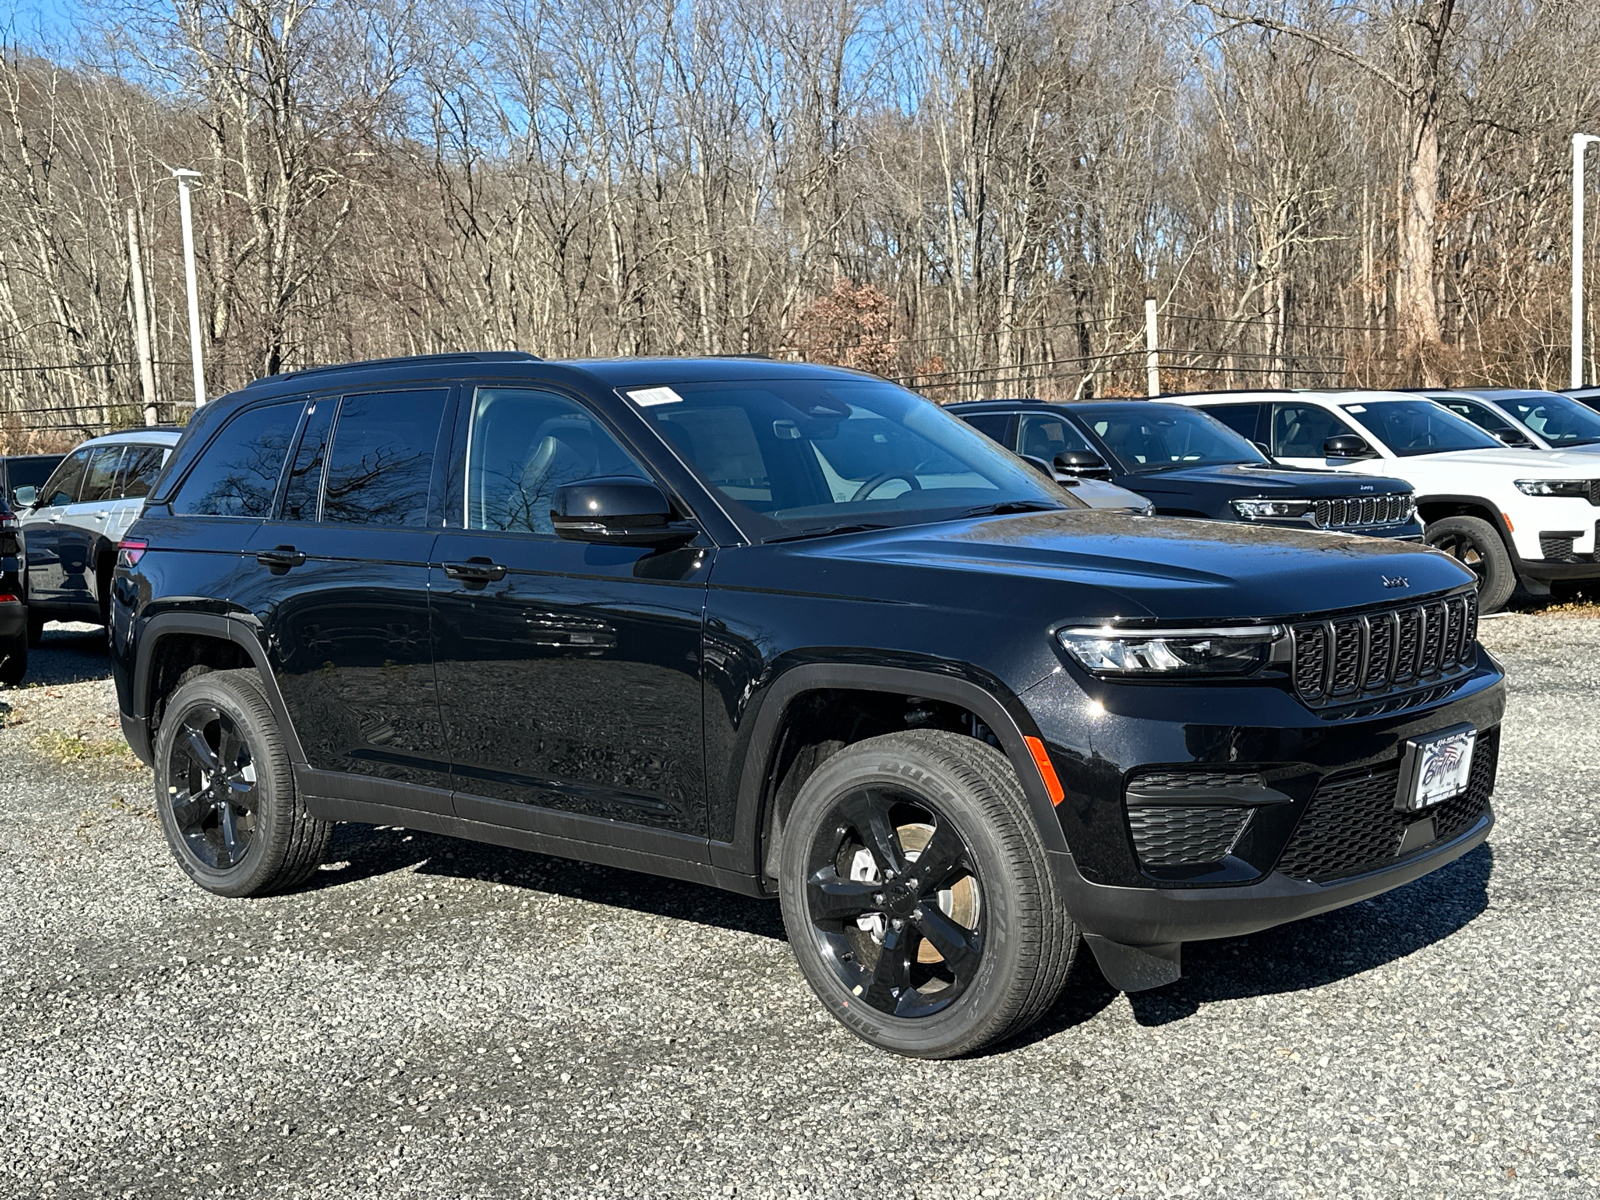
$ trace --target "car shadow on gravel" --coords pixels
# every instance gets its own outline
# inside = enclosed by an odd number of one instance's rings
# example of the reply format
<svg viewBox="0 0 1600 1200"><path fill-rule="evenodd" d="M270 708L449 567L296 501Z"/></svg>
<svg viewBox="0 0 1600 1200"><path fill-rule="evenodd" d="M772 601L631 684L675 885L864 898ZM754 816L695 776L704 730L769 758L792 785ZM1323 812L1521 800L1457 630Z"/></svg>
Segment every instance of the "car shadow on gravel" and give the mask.
<svg viewBox="0 0 1600 1200"><path fill-rule="evenodd" d="M29 650L28 670L21 686L10 691L24 691L31 686L54 686L102 680L110 676L111 668L105 631L101 627L77 623L65 626L47 625L40 645Z"/></svg>
<svg viewBox="0 0 1600 1200"><path fill-rule="evenodd" d="M481 880L775 939L787 941L777 901L747 897L707 886L395 827L343 824L336 826L326 862L342 865L320 869L302 891L322 890L401 870L414 869L419 874Z"/></svg>
<svg viewBox="0 0 1600 1200"><path fill-rule="evenodd" d="M1183 953L1184 978L1171 986L1129 996L1134 1015L1141 1025L1156 1026L1187 1018L1207 1003L1300 991L1323 986L1394 962L1440 941L1465 927L1488 907L1487 887L1495 856L1487 843L1454 862L1397 890L1338 910L1240 938L1186 944Z"/></svg>

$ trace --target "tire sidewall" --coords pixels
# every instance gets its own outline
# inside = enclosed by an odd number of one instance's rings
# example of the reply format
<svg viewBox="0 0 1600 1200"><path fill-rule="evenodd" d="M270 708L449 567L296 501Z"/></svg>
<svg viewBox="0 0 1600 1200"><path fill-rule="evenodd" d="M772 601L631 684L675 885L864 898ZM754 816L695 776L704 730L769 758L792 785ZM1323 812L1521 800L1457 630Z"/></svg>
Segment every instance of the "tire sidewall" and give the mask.
<svg viewBox="0 0 1600 1200"><path fill-rule="evenodd" d="M790 812L780 850L780 898L786 928L800 968L828 1011L865 1041L910 1056L947 1057L990 1041L990 1031L1007 1023L1011 984L1021 966L1022 948L1017 934L1022 915L1016 908L1020 885L990 818L940 765L905 746L852 748L830 759L807 781ZM848 991L816 949L805 889L809 850L836 801L849 791L882 784L911 793L957 826L977 867L984 921L984 946L977 976L947 1009L923 1018L896 1018L871 1007Z"/></svg>
<svg viewBox="0 0 1600 1200"><path fill-rule="evenodd" d="M1510 554L1498 531L1485 519L1469 516L1446 517L1431 524L1425 532L1425 539L1431 547L1435 544L1434 538L1449 534L1470 538L1476 545L1485 563L1485 572L1480 588L1480 612L1492 612L1501 608L1515 591L1517 580Z"/></svg>
<svg viewBox="0 0 1600 1200"><path fill-rule="evenodd" d="M286 759L277 745L276 728L264 723L260 712L240 692L249 686L220 673L211 673L195 678L180 688L164 714L154 749L154 797L158 816L175 860L203 888L226 897L251 895L277 870L285 806L293 803L292 780L286 777ZM173 746L186 713L201 704L213 706L234 721L256 767L258 808L256 826L244 859L235 867L219 870L199 861L190 851L171 810L169 773Z"/></svg>

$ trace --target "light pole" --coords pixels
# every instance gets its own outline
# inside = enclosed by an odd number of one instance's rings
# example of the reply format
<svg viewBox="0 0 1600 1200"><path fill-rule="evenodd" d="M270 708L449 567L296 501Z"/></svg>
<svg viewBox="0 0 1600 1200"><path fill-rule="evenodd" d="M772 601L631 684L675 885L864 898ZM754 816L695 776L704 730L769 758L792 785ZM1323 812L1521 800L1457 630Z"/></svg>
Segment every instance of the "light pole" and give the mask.
<svg viewBox="0 0 1600 1200"><path fill-rule="evenodd" d="M1600 137L1576 132L1572 137L1573 155L1573 204L1571 350L1571 388L1583 387L1585 374L1583 293L1584 289L1584 180L1585 152L1589 144L1600 141Z"/></svg>
<svg viewBox="0 0 1600 1200"><path fill-rule="evenodd" d="M173 169L172 174L179 184L180 213L184 253L195 404L197 408L206 403L206 391L202 360L201 331L193 232L192 225L191 184L201 178L200 172L187 169Z"/></svg>

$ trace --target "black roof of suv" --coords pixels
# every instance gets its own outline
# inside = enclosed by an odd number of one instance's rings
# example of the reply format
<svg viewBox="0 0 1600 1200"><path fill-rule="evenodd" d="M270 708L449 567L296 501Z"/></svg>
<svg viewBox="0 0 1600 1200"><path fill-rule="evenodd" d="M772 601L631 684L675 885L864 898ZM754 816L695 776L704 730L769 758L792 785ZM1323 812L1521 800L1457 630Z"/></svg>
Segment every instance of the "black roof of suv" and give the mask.
<svg viewBox="0 0 1600 1200"><path fill-rule="evenodd" d="M1182 941L1251 931L1385 891L1463 854L1487 836L1504 682L1477 645L1474 577L1451 559L1399 542L1091 510L949 413L881 378L823 366L728 359L549 362L488 354L370 364L276 378L214 401L198 413L124 543L113 591L111 651L125 733L154 771L160 818L176 859L200 885L229 896L291 887L314 871L337 820L402 825L778 897L799 965L829 1011L874 1045L927 1058L965 1053L1023 1027L1050 1006L1081 944L1117 987L1152 987L1179 977Z"/></svg>

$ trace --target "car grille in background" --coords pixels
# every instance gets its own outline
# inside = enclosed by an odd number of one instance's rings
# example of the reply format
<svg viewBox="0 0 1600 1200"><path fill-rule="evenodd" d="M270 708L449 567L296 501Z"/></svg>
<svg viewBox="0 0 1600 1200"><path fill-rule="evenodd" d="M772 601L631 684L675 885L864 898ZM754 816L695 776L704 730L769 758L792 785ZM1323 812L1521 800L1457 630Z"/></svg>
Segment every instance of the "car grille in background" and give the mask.
<svg viewBox="0 0 1600 1200"><path fill-rule="evenodd" d="M1252 809L1243 806L1134 804L1128 804L1128 820L1137 854L1143 866L1200 866L1220 862L1231 850L1248 822Z"/></svg>
<svg viewBox="0 0 1600 1200"><path fill-rule="evenodd" d="M1300 698L1315 706L1350 703L1396 691L1418 682L1446 678L1465 671L1475 659L1477 600L1475 592L1464 592L1440 600L1330 620L1293 625L1294 648L1293 679Z"/></svg>
<svg viewBox="0 0 1600 1200"><path fill-rule="evenodd" d="M1397 493L1392 495L1325 499L1316 499L1314 511L1316 524L1319 528L1333 529L1393 524L1410 518L1414 498L1408 493Z"/></svg>
<svg viewBox="0 0 1600 1200"><path fill-rule="evenodd" d="M1434 821L1434 845L1454 838L1470 829L1484 813L1494 786L1497 765L1498 729L1481 732L1476 742L1468 788L1461 795L1417 814L1395 810L1399 766L1330 777L1319 786L1277 865L1278 871L1292 878L1322 883L1393 863L1407 825L1425 815Z"/></svg>

